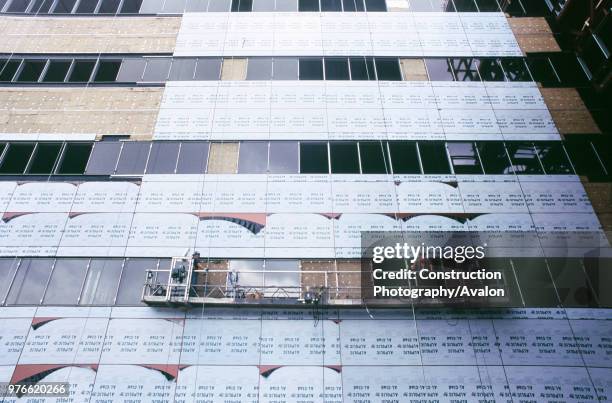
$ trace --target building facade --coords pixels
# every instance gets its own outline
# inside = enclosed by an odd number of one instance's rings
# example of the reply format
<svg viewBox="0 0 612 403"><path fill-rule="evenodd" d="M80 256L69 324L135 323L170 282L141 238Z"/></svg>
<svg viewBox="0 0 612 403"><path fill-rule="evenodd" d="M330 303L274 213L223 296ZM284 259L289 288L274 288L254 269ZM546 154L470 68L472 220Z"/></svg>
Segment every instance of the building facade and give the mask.
<svg viewBox="0 0 612 403"><path fill-rule="evenodd" d="M479 231L497 233L587 233L609 238L612 227L612 162L609 117L609 53L605 28L597 29L605 67L567 46L560 19L571 3L527 0L0 0L0 382L69 382L69 397L44 397L39 401L110 402L295 402L606 401L612 399L612 268L609 248L552 258L543 244L535 245L538 259L505 257L494 261L513 293L495 308L409 306L393 309L367 307L361 296L362 232ZM189 258L198 252L197 271L180 304L170 284L181 276L175 257ZM313 290L325 291L325 304L303 304ZM599 1L598 9L609 26L610 3ZM5 396L4 401L34 400L31 396Z"/></svg>

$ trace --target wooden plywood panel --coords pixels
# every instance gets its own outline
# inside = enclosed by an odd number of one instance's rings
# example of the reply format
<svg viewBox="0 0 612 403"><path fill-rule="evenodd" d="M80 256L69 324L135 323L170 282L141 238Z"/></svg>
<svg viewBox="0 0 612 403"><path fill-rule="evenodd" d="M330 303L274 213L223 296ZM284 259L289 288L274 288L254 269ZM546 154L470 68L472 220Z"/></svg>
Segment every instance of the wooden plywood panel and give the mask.
<svg viewBox="0 0 612 403"><path fill-rule="evenodd" d="M238 149L239 143L234 142L232 143L212 143L210 147L208 166L208 174L234 174L237 172L238 158Z"/></svg>
<svg viewBox="0 0 612 403"><path fill-rule="evenodd" d="M337 260L338 283L338 287L340 291L339 299L361 299L361 260Z"/></svg>
<svg viewBox="0 0 612 403"><path fill-rule="evenodd" d="M612 214L612 183L583 183L583 184L591 202L592 206L596 213L608 213Z"/></svg>
<svg viewBox="0 0 612 403"><path fill-rule="evenodd" d="M400 64L404 81L428 81L428 77L425 65L423 59L400 59Z"/></svg>
<svg viewBox="0 0 612 403"><path fill-rule="evenodd" d="M224 59L223 62L221 74L221 80L245 80L247 71L247 58L233 58L231 59Z"/></svg>
<svg viewBox="0 0 612 403"><path fill-rule="evenodd" d="M152 136L161 100L163 89L159 88L9 88L0 90L0 133L51 133L58 134L133 135L143 139Z"/></svg>
<svg viewBox="0 0 612 403"><path fill-rule="evenodd" d="M584 133L601 133L599 128L585 105L576 89L572 88L540 88L540 91L555 124L558 130L561 134Z"/></svg>
<svg viewBox="0 0 612 403"><path fill-rule="evenodd" d="M335 272L335 262L332 260L301 260L301 286L303 291L310 289L318 289L326 286L330 289L335 289L337 284ZM323 272L328 272L327 281L326 280L326 276Z"/></svg>
<svg viewBox="0 0 612 403"><path fill-rule="evenodd" d="M134 17L118 18L106 17L84 18L48 18L0 17L0 52L31 53L96 53L173 52L181 20L177 17L160 18L156 17Z"/></svg>
<svg viewBox="0 0 612 403"><path fill-rule="evenodd" d="M535 17L519 17L517 18L509 18L508 22L523 53L538 52L555 52L561 50L551 31L550 27L545 18Z"/></svg>

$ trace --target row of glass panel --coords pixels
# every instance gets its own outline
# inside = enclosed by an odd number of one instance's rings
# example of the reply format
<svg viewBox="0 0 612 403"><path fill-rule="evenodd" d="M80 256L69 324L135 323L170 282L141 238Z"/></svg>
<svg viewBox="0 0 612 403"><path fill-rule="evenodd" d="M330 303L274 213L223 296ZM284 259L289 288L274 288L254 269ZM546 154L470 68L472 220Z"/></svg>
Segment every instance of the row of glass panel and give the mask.
<svg viewBox="0 0 612 403"><path fill-rule="evenodd" d="M573 174L605 176L611 173L612 161L609 141L582 142L510 142L488 141L468 142L414 141L338 141L327 142L307 141L276 141L208 142L192 141L186 142L164 141L158 142L102 141L93 143L15 142L0 145L0 174L7 175L123 175L164 174L234 174L298 174L514 174ZM222 170L215 165L209 167L208 160L225 160Z"/></svg>
<svg viewBox="0 0 612 403"><path fill-rule="evenodd" d="M132 306L143 305L141 298L147 270L169 269L170 259L131 258L126 259L50 258L2 258L0 262L0 305L65 305ZM555 307L560 306L611 306L609 296L609 285L601 282L601 276L610 269L611 260L599 259L487 259L485 264L488 269L502 272L509 300L507 306ZM233 259L226 267L240 273L237 285L241 287L260 287L268 285L276 287L300 287L300 260L245 260ZM333 271L336 263L332 260L313 261L318 270ZM167 282L167 273L156 273L154 279L162 283ZM294 271L294 273L281 273L277 271ZM432 283L419 286L436 286Z"/></svg>
<svg viewBox="0 0 612 403"><path fill-rule="evenodd" d="M387 11L386 0L0 0L0 11L4 13L48 14L97 14L101 15L166 14L180 14L186 12L246 12L287 11L324 12ZM549 15L552 7L543 0L513 0L512 2L495 0L406 0L400 11L425 12L495 12L503 11L515 15Z"/></svg>
<svg viewBox="0 0 612 403"><path fill-rule="evenodd" d="M80 58L39 56L35 58L22 58L16 54L6 58L0 58L0 82L20 84L27 83L39 83L43 84L64 83L82 84L89 83L161 83L167 81L216 80L222 79L223 59L211 57L203 58L173 58L168 56L148 57L116 57L111 56ZM510 57L500 58L424 58L424 63L430 81L537 81L547 85L579 86L588 81L583 65L574 54L559 54L529 56L525 58ZM383 80L398 81L411 71L402 70L399 57L248 57L243 71L232 74L232 78L239 77L248 80ZM240 68L233 64L232 69Z"/></svg>

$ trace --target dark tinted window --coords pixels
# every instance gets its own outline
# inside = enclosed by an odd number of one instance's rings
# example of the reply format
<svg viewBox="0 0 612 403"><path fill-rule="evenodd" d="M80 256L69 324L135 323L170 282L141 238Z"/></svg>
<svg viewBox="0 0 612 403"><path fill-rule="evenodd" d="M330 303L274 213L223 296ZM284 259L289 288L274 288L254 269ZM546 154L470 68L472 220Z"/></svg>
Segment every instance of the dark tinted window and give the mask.
<svg viewBox="0 0 612 403"><path fill-rule="evenodd" d="M397 81L401 81L402 78L398 60L395 58L375 58L376 69L376 73L379 81L380 80Z"/></svg>
<svg viewBox="0 0 612 403"><path fill-rule="evenodd" d="M478 10L475 3L474 4L474 0L454 0L455 6L457 11L460 12L477 12Z"/></svg>
<svg viewBox="0 0 612 403"><path fill-rule="evenodd" d="M139 12L142 2L142 0L124 0L121 8L120 13L125 14L135 14Z"/></svg>
<svg viewBox="0 0 612 403"><path fill-rule="evenodd" d="M551 142L549 143L535 143L535 148L547 174L573 174L573 170L561 142Z"/></svg>
<svg viewBox="0 0 612 403"><path fill-rule="evenodd" d="M56 14L60 14L71 13L72 10L76 2L76 0L58 0L54 9L52 13Z"/></svg>
<svg viewBox="0 0 612 403"><path fill-rule="evenodd" d="M525 62L523 58L504 58L500 60L508 82L509 81L531 81L532 79L530 74L526 66Z"/></svg>
<svg viewBox="0 0 612 403"><path fill-rule="evenodd" d="M6 151L4 156L0 164L0 174L19 174L23 173L29 160L34 148L34 144L28 143L11 143Z"/></svg>
<svg viewBox="0 0 612 403"><path fill-rule="evenodd" d="M454 71L455 75L457 81L481 81L478 73L478 60L471 58L452 58L450 62Z"/></svg>
<svg viewBox="0 0 612 403"><path fill-rule="evenodd" d="M94 79L95 82L115 82L121 63L120 61L109 61L101 60L98 65L98 67Z"/></svg>
<svg viewBox="0 0 612 403"><path fill-rule="evenodd" d="M577 174L587 176L592 179L603 177L605 173L604 169L589 140L578 138L569 138L564 144Z"/></svg>
<svg viewBox="0 0 612 403"><path fill-rule="evenodd" d="M444 142L422 142L418 144L420 153L422 167L423 167L424 174L447 174L451 172Z"/></svg>
<svg viewBox="0 0 612 403"><path fill-rule="evenodd" d="M80 14L89 14L94 12L96 8L98 1L99 0L80 0L76 8L75 13Z"/></svg>
<svg viewBox="0 0 612 403"><path fill-rule="evenodd" d="M254 58L249 58L247 68L247 80L272 80L272 58L260 58L256 57Z"/></svg>
<svg viewBox="0 0 612 403"><path fill-rule="evenodd" d="M266 173L268 161L268 142L264 141L249 141L247 142L241 142L239 150L238 173L257 174Z"/></svg>
<svg viewBox="0 0 612 403"><path fill-rule="evenodd" d="M171 62L171 58L152 58L148 59L146 67L144 72L142 81L149 82L157 82L164 81L168 78Z"/></svg>
<svg viewBox="0 0 612 403"><path fill-rule="evenodd" d="M57 259L44 296L43 304L48 305L76 305L81 292L81 287L85 278L89 261L88 259Z"/></svg>
<svg viewBox="0 0 612 403"><path fill-rule="evenodd" d="M343 0L343 7L344 11L365 11L365 7L364 0Z"/></svg>
<svg viewBox="0 0 612 403"><path fill-rule="evenodd" d="M366 11L373 12L382 11L386 11L386 5L385 0L365 0L365 7Z"/></svg>
<svg viewBox="0 0 612 403"><path fill-rule="evenodd" d="M217 80L220 78L221 64L221 58L200 58L197 62L195 73L195 80Z"/></svg>
<svg viewBox="0 0 612 403"><path fill-rule="evenodd" d="M120 0L101 0L100 6L98 10L98 13L103 14L114 14L117 12L120 2Z"/></svg>
<svg viewBox="0 0 612 403"><path fill-rule="evenodd" d="M348 58L325 58L325 80L349 80L349 75Z"/></svg>
<svg viewBox="0 0 612 403"><path fill-rule="evenodd" d="M3 302L14 275L19 265L20 259L18 258L4 258L0 260L0 303Z"/></svg>
<svg viewBox="0 0 612 403"><path fill-rule="evenodd" d="M527 59L530 70L535 81L540 82L546 85L553 85L559 83L558 79L547 57L531 57Z"/></svg>
<svg viewBox="0 0 612 403"><path fill-rule="evenodd" d="M321 11L342 11L342 4L341 0L321 0Z"/></svg>
<svg viewBox="0 0 612 403"><path fill-rule="evenodd" d="M148 142L124 142L117 166L116 174L121 175L131 175L135 174L138 175L143 174L149 153L150 143Z"/></svg>
<svg viewBox="0 0 612 403"><path fill-rule="evenodd" d="M90 78L94 67L96 62L95 60L76 60L73 64L72 70L69 77L68 82L87 82Z"/></svg>
<svg viewBox="0 0 612 403"><path fill-rule="evenodd" d="M15 81L22 82L37 82L45 66L46 62L45 60L24 60L21 70Z"/></svg>
<svg viewBox="0 0 612 403"><path fill-rule="evenodd" d="M22 259L8 294L6 304L9 305L39 305L43 297L43 294L49 278L53 265L54 259Z"/></svg>
<svg viewBox="0 0 612 403"><path fill-rule="evenodd" d="M327 143L319 142L302 142L300 145L300 173L306 174L310 173L314 174L329 173L328 157L327 148Z"/></svg>
<svg viewBox="0 0 612 403"><path fill-rule="evenodd" d="M553 283L543 259L531 258L522 258L520 259L513 259L513 265L523 298L526 306L533 307L553 307L558 305L559 301L556 294Z"/></svg>
<svg viewBox="0 0 612 403"><path fill-rule="evenodd" d="M0 81L11 81L17 70L22 60L18 59L16 60L10 60L3 65L0 70Z"/></svg>
<svg viewBox="0 0 612 403"><path fill-rule="evenodd" d="M488 58L480 59L479 68L479 72L481 77L483 81L505 81L505 77L502 70L500 65L496 59Z"/></svg>
<svg viewBox="0 0 612 403"><path fill-rule="evenodd" d="M80 305L112 305L118 289L122 269L123 259L92 259L84 283L80 301Z"/></svg>
<svg viewBox="0 0 612 403"><path fill-rule="evenodd" d="M72 61L66 60L51 60L46 71L44 76L42 80L44 82L63 82L65 79L69 69Z"/></svg>
<svg viewBox="0 0 612 403"><path fill-rule="evenodd" d="M120 283L117 295L116 304L119 305L145 305L141 301L141 293L142 291L138 285L145 279L146 270L153 270L157 269L157 259L133 259L126 259L124 268L122 272Z"/></svg>
<svg viewBox="0 0 612 403"><path fill-rule="evenodd" d="M48 13L54 1L52 0L36 0L32 6L31 7L29 12L31 13L42 14Z"/></svg>
<svg viewBox="0 0 612 403"><path fill-rule="evenodd" d="M299 58L299 80L323 80L323 66L321 58Z"/></svg>
<svg viewBox="0 0 612 403"><path fill-rule="evenodd" d="M496 12L500 11L499 4L498 6L497 0L476 0L476 2L478 6L480 12Z"/></svg>
<svg viewBox="0 0 612 403"><path fill-rule="evenodd" d="M447 59L425 59L425 62L430 81L453 81L454 79L450 66Z"/></svg>
<svg viewBox="0 0 612 403"><path fill-rule="evenodd" d="M8 12L12 12L16 13L23 12L26 10L30 0L12 0L6 11Z"/></svg>
<svg viewBox="0 0 612 403"><path fill-rule="evenodd" d="M92 149L92 143L67 143L60 162L56 172L59 174L83 174Z"/></svg>
<svg viewBox="0 0 612 403"><path fill-rule="evenodd" d="M209 142L183 142L181 144L177 167L177 174L200 174L205 173L207 165Z"/></svg>
<svg viewBox="0 0 612 403"><path fill-rule="evenodd" d="M360 172L358 151L356 142L330 142L331 170L332 173L343 174L358 173Z"/></svg>
<svg viewBox="0 0 612 403"><path fill-rule="evenodd" d="M117 141L103 141L95 143L88 163L87 168L85 173L89 175L110 175L114 173L115 167L122 143Z"/></svg>
<svg viewBox="0 0 612 403"><path fill-rule="evenodd" d="M155 142L152 144L147 166L146 171L147 174L174 174L177 162L180 142L165 142Z"/></svg>
<svg viewBox="0 0 612 403"><path fill-rule="evenodd" d="M479 142L477 145L480 158L485 174L493 175L494 174L509 174L513 172L512 167L504 146L502 142Z"/></svg>
<svg viewBox="0 0 612 403"><path fill-rule="evenodd" d="M474 143L470 142L465 142L457 143L451 142L447 144L448 151L453 165L453 167L455 174L481 174L483 173Z"/></svg>
<svg viewBox="0 0 612 403"><path fill-rule="evenodd" d="M430 1L433 8L432 12L433 11L435 11L442 12L440 11L449 12L454 12L456 11L452 0L428 0Z"/></svg>
<svg viewBox="0 0 612 403"><path fill-rule="evenodd" d="M612 142L609 135L602 136L595 136L592 142L593 147L595 148L599 158L609 174L612 174Z"/></svg>
<svg viewBox="0 0 612 403"><path fill-rule="evenodd" d="M350 59L351 80L376 80L373 58L369 57L356 57Z"/></svg>
<svg viewBox="0 0 612 403"><path fill-rule="evenodd" d="M541 166L534 147L533 147L532 143L522 143L510 142L506 144L508 152L516 173L519 174L541 174L542 170Z"/></svg>
<svg viewBox="0 0 612 403"><path fill-rule="evenodd" d="M390 173L390 168L386 150L386 142L359 142L359 147L361 162L362 173L367 174L383 174Z"/></svg>
<svg viewBox="0 0 612 403"><path fill-rule="evenodd" d="M571 258L547 258L548 266L563 306L568 307L596 307L597 303L595 295L589 283L588 278L583 266L581 259Z"/></svg>
<svg viewBox="0 0 612 403"><path fill-rule="evenodd" d="M393 170L393 174L420 174L421 172L416 145L416 142L389 142L389 148Z"/></svg>
<svg viewBox="0 0 612 403"><path fill-rule="evenodd" d="M38 143L31 161L28 171L29 174L48 174L52 173L61 148L61 143Z"/></svg>
<svg viewBox="0 0 612 403"><path fill-rule="evenodd" d="M231 11L234 12L247 12L252 11L252 0L232 0L231 7Z"/></svg>
<svg viewBox="0 0 612 403"><path fill-rule="evenodd" d="M319 11L319 0L298 0L298 11Z"/></svg>
<svg viewBox="0 0 612 403"><path fill-rule="evenodd" d="M273 174L285 174L298 173L298 142L288 141L271 141L269 149L269 172Z"/></svg>
<svg viewBox="0 0 612 403"><path fill-rule="evenodd" d="M176 59L172 61L169 75L168 80L175 81L184 81L193 80L195 71L196 63L196 59Z"/></svg>
<svg viewBox="0 0 612 403"><path fill-rule="evenodd" d="M580 86L588 83L588 79L576 56L572 53L560 53L556 54L551 54L550 59L556 72L564 86Z"/></svg>

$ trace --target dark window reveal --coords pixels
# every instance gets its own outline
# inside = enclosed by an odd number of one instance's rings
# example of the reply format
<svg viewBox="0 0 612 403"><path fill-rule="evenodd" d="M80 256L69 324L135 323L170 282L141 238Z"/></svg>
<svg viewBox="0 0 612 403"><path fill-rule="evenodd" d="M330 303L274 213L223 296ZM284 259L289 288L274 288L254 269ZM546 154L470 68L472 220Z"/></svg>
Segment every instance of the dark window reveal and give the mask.
<svg viewBox="0 0 612 403"><path fill-rule="evenodd" d="M46 64L46 60L24 60L21 70L15 81L20 82L37 82Z"/></svg>
<svg viewBox="0 0 612 403"><path fill-rule="evenodd" d="M362 171L363 174L383 174L390 173L390 165L387 157L386 146L386 142L377 141L379 142L371 141L373 142L359 142L359 148Z"/></svg>
<svg viewBox="0 0 612 403"><path fill-rule="evenodd" d="M92 74L93 69L96 63L96 60L76 60L73 64L72 70L70 74L68 81L71 82L88 82Z"/></svg>
<svg viewBox="0 0 612 403"><path fill-rule="evenodd" d="M369 57L355 57L349 59L350 63L351 77L352 80L376 80L374 64L373 58Z"/></svg>
<svg viewBox="0 0 612 403"><path fill-rule="evenodd" d="M331 173L340 174L356 174L360 172L359 165L359 158L358 154L357 143L353 142L332 142L330 145L331 167Z"/></svg>
<svg viewBox="0 0 612 403"><path fill-rule="evenodd" d="M92 148L92 143L66 143L61 160L57 168L56 173L61 174L70 174L79 175L84 173Z"/></svg>
<svg viewBox="0 0 612 403"><path fill-rule="evenodd" d="M0 71L0 81L8 82L12 80L18 68L21 63L21 58L16 60L10 60L5 63L1 66Z"/></svg>
<svg viewBox="0 0 612 403"><path fill-rule="evenodd" d="M422 142L418 144L419 148L422 166L423 168L424 174L447 174L451 173L444 142Z"/></svg>
<svg viewBox="0 0 612 403"><path fill-rule="evenodd" d="M420 174L421 172L416 144L415 142L388 142L391 159L394 174Z"/></svg>
<svg viewBox="0 0 612 403"><path fill-rule="evenodd" d="M298 0L298 11L303 12L318 12L319 10L319 0Z"/></svg>
<svg viewBox="0 0 612 403"><path fill-rule="evenodd" d="M300 173L307 174L325 174L329 173L327 143L323 142L302 142L300 145Z"/></svg>
<svg viewBox="0 0 612 403"><path fill-rule="evenodd" d="M117 76L121 63L120 61L113 61L101 60L98 65L98 67L94 79L95 82L113 82L116 80Z"/></svg>
<svg viewBox="0 0 612 403"><path fill-rule="evenodd" d="M299 58L299 80L323 80L323 66L321 58Z"/></svg>
<svg viewBox="0 0 612 403"><path fill-rule="evenodd" d="M34 144L30 143L10 143L0 164L0 174L23 174L34 148Z"/></svg>
<svg viewBox="0 0 612 403"><path fill-rule="evenodd" d="M33 155L32 160L28 169L28 174L51 174L55 166L62 144L60 143L38 143Z"/></svg>
<svg viewBox="0 0 612 403"><path fill-rule="evenodd" d="M41 82L64 82L65 79L72 62L71 60L51 60L48 66L44 76Z"/></svg>
<svg viewBox="0 0 612 403"><path fill-rule="evenodd" d="M543 143L535 143L535 148L546 173L549 174L572 174L574 173L561 142L547 142Z"/></svg>
<svg viewBox="0 0 612 403"><path fill-rule="evenodd" d="M350 79L349 75L348 58L325 58L325 80L348 80Z"/></svg>
<svg viewBox="0 0 612 403"><path fill-rule="evenodd" d="M379 58L375 58L376 69L376 73L379 81L380 80L397 81L401 81L402 79L399 63L397 58L381 58L377 57Z"/></svg>
<svg viewBox="0 0 612 403"><path fill-rule="evenodd" d="M501 174L512 174L512 167L504 146L503 142L481 142L477 144L478 150L482 165L483 165L484 173L488 175Z"/></svg>

